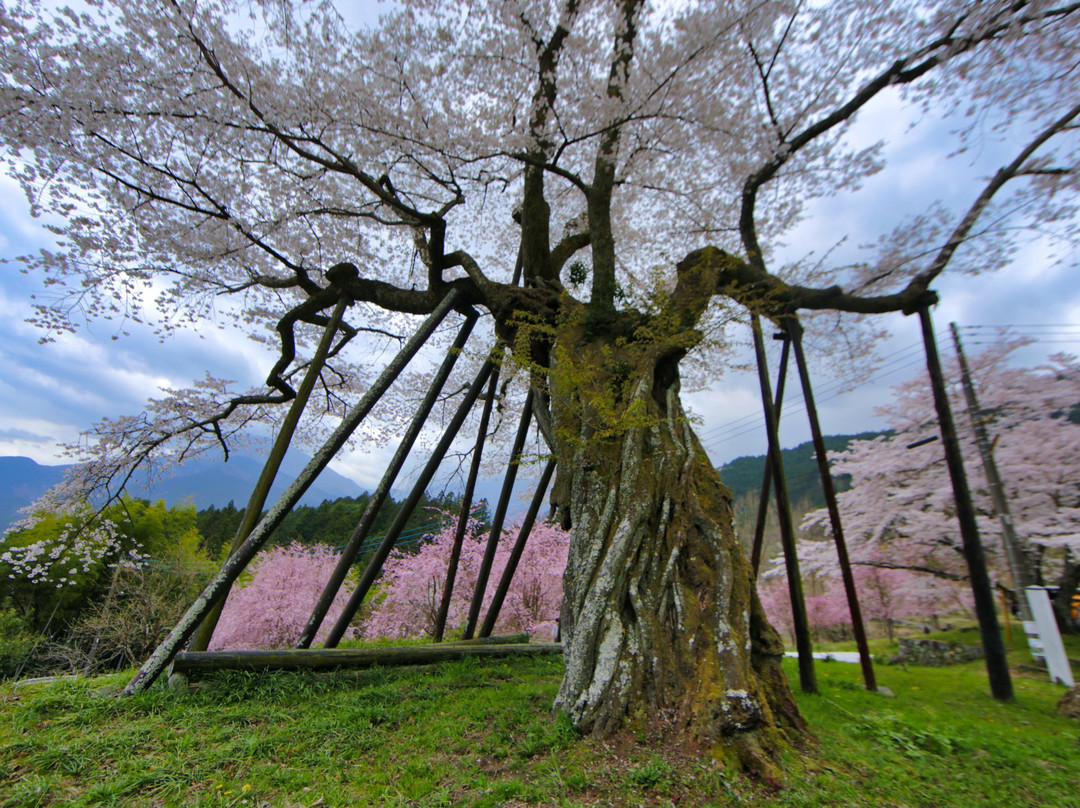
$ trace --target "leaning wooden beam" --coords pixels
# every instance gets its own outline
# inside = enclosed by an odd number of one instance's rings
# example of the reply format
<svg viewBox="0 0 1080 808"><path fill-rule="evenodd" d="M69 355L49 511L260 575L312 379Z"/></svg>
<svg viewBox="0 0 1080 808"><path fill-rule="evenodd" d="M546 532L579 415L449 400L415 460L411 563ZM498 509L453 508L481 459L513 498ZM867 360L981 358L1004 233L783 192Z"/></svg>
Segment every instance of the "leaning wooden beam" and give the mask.
<svg viewBox="0 0 1080 808"><path fill-rule="evenodd" d="M755 581L759 572L773 476L771 455L767 453L763 473L751 555L751 564ZM783 402L790 351L790 341L784 333L783 338L783 347L777 377L777 383L774 402L774 411L778 427Z"/></svg>
<svg viewBox="0 0 1080 808"><path fill-rule="evenodd" d="M985 557L977 527L976 514L968 485L960 447L942 372L929 308L924 306L918 309L929 374L948 468L952 484L964 555L967 563L992 694L997 700L1012 700L1014 694L1005 648L999 628L992 588L985 561Z"/></svg>
<svg viewBox="0 0 1080 808"><path fill-rule="evenodd" d="M474 494L498 383L499 369L496 365L489 379L488 388L475 443L470 468L462 498L461 507L451 549L446 576L432 634L433 642L442 642L444 635L464 539L471 513Z"/></svg>
<svg viewBox="0 0 1080 808"><path fill-rule="evenodd" d="M352 566L377 516L424 426L473 329L478 315L474 310L469 310L453 344L445 356L381 480L368 502L313 610L297 644L298 649L310 647Z"/></svg>
<svg viewBox="0 0 1080 808"><path fill-rule="evenodd" d="M811 431L821 483L828 511L850 614L866 690L877 691L876 677L869 649L856 587L845 541L835 488L828 463L827 452L821 428L802 342L803 328L794 315L785 321L785 328L793 345Z"/></svg>
<svg viewBox="0 0 1080 808"><path fill-rule="evenodd" d="M349 302L343 297L336 307L324 331L315 353L285 417L282 422L255 486L250 496L241 521L230 547L229 554L234 554L253 529L262 513L271 488L290 445L297 426L324 365L339 326ZM218 622L224 601L228 594L227 589L225 596L218 601L201 624L190 644L190 651L204 651L208 646Z"/></svg>
<svg viewBox="0 0 1080 808"><path fill-rule="evenodd" d="M753 314L751 323L768 439L769 455L772 459L773 481L776 491L776 501L793 615L793 624L799 658L800 687L806 693L818 693L808 621L796 551L794 530L778 432L776 414L774 409L761 326L758 315Z"/></svg>
<svg viewBox="0 0 1080 808"><path fill-rule="evenodd" d="M353 617L377 578L381 574L383 565L393 549L405 525L436 472L446 453L476 401L493 368L494 362L490 358L484 363L464 397L408 496L404 500L396 517L366 567L356 587L324 642L324 648L334 648L343 637Z"/></svg>
<svg viewBox="0 0 1080 808"><path fill-rule="evenodd" d="M427 341L438 325L452 309L460 296L458 290L452 289L384 370L369 390L349 412L323 445L237 550L215 576L168 635L124 688L121 694L128 695L145 690L159 677L171 660L193 634L199 624L254 557L321 472L337 454L366 416L413 357Z"/></svg>
<svg viewBox="0 0 1080 808"><path fill-rule="evenodd" d="M491 635L531 532L547 491L555 466L555 460L549 458L542 473L532 500L495 592L479 633L479 638L485 638Z"/></svg>
<svg viewBox="0 0 1080 808"><path fill-rule="evenodd" d="M177 653L172 664L172 673L183 675L229 669L258 670L279 670L353 668L426 664L472 657L491 658L562 653L562 645L557 643L484 644L475 645L443 643L422 646L390 647L367 649L293 649Z"/></svg>
<svg viewBox="0 0 1080 808"><path fill-rule="evenodd" d="M463 639L471 639L474 635L496 550L502 530L532 415L532 407L534 392L531 385L523 408L500 495L493 518L485 551L478 574L463 635Z"/></svg>

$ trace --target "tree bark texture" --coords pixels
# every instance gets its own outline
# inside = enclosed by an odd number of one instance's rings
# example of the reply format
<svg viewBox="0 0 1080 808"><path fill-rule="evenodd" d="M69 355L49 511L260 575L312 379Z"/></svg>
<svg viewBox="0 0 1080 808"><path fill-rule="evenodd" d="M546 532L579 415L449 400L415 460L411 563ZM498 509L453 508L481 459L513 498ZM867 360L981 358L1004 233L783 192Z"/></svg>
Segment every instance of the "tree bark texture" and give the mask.
<svg viewBox="0 0 1080 808"><path fill-rule="evenodd" d="M800 738L806 730L781 667L784 645L766 619L756 593L751 569L734 534L731 497L692 431L679 399L677 373L651 349L635 358L633 348L612 354L612 346L594 343L563 352L582 372L555 370L553 404L560 470L554 498L573 526L564 585L562 633L566 671L556 702L581 731L603 735L626 729L687 735L718 758L764 774L771 773L777 747Z"/></svg>

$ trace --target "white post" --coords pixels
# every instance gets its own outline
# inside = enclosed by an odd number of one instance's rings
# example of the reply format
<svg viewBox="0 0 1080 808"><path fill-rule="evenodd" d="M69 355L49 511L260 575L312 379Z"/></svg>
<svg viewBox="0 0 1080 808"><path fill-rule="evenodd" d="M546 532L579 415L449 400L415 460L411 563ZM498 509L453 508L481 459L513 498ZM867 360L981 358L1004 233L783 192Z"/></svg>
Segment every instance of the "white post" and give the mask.
<svg viewBox="0 0 1080 808"><path fill-rule="evenodd" d="M1030 586L1025 590L1034 620L1025 623L1025 629L1034 658L1044 657L1051 680L1071 688L1075 686L1069 662L1064 649L1054 614L1046 589L1038 586Z"/></svg>

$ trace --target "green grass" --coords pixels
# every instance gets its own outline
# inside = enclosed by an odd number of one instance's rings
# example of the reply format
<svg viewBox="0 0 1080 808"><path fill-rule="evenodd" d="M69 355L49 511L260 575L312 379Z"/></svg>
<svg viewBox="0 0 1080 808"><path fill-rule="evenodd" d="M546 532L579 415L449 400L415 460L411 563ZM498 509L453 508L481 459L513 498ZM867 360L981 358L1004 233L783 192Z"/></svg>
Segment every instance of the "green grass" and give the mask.
<svg viewBox="0 0 1080 808"><path fill-rule="evenodd" d="M640 748L625 740L605 743L576 737L568 722L550 712L562 664L550 658L453 662L436 667L322 674L218 674L187 693L158 688L129 699L111 697L123 678L76 680L18 688L0 686L0 806L492 806L550 805L703 806L1080 806L1080 724L1057 715L1053 708L1062 691L1037 674L1016 675L1017 702L1002 704L989 697L981 663L938 669L878 666L879 681L895 693L890 697L862 690L856 664L818 663L821 695L798 698L817 739L808 750L785 753L781 789L726 770L674 748Z"/></svg>

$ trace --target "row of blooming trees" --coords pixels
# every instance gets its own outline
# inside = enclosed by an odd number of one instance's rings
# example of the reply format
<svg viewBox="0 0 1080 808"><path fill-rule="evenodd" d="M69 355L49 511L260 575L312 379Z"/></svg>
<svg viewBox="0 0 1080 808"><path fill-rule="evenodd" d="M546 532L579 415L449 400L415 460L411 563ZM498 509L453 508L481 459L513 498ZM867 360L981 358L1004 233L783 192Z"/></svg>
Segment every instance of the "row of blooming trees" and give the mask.
<svg viewBox="0 0 1080 808"><path fill-rule="evenodd" d="M928 381L922 375L896 387L893 403L881 410L892 432L870 440L855 441L831 458L834 473L851 475L851 489L838 495L838 501L865 614L877 619L928 618L966 607L966 572L949 479L937 433L937 419L926 392ZM1015 341L993 345L973 358L970 370L981 409L977 414L989 433L1030 581L1062 587L1061 603L1067 603L1080 574L1080 483L1075 471L1080 465L1080 363L1074 356L1056 355L1035 368L1010 364L1011 354L1025 343ZM960 383L959 367L955 361L946 370L963 440L967 475L973 491L979 528L993 577L1000 586L1012 587L1000 520L994 509ZM808 607L820 626L848 623L833 542L803 539L797 546L804 572L828 592L808 598ZM783 594L772 580L763 586L773 619L785 622ZM831 530L825 509L807 515L803 530L819 534ZM778 565L765 576L776 578Z"/></svg>
<svg viewBox="0 0 1080 808"><path fill-rule="evenodd" d="M213 562L202 550L193 507L127 501L110 509L99 530L75 531L80 522L47 515L29 529L8 534L0 561L0 606L11 605L15 626L45 632L35 665L81 666L93 651L95 666L135 664L155 647L208 574ZM228 598L209 650L293 647L340 556L327 544L293 543L263 551ZM364 639L430 637L447 575L455 522L447 516L442 529L423 538L417 547L395 551L357 625ZM551 523L535 524L494 628L498 634L525 631L545 639L554 639L562 598L562 574L566 564L568 534ZM447 622L451 631L464 625L488 535L476 518L470 520L462 549ZM497 551L483 602L486 610L521 526L509 526ZM332 603L316 640L320 642L342 611L352 588L347 584Z"/></svg>
<svg viewBox="0 0 1080 808"><path fill-rule="evenodd" d="M336 564L337 556L327 545L309 546L294 544L264 552L252 565L250 580L229 594L209 650L292 647L303 630L312 608ZM431 637L449 566L455 526L450 520L441 531L427 538L418 549L395 551L384 568L383 574L360 623L360 635L366 639ZM494 628L497 634L525 631L545 639L553 639L562 599L562 575L566 562L568 535L553 524L544 523L534 526ZM464 626L487 538L476 521L471 519L462 548L447 622L451 629ZM497 551L484 603L486 609L507 562L518 527L508 529ZM318 642L340 616L351 589L347 584L335 599L316 638Z"/></svg>

